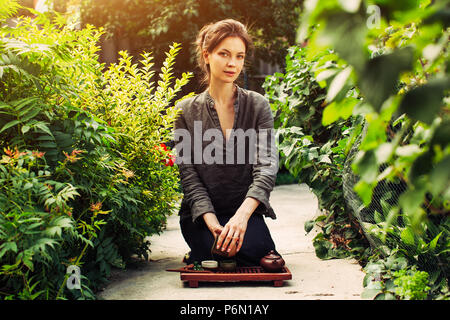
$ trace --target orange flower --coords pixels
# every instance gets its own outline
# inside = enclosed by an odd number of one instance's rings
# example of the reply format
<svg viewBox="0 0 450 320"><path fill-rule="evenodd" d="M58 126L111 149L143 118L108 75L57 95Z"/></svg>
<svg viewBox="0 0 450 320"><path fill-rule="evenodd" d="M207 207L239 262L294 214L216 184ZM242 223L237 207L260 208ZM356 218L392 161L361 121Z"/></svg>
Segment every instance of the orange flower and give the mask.
<svg viewBox="0 0 450 320"><path fill-rule="evenodd" d="M8 148L4 148L4 150L5 154L11 158L18 159L20 156L25 155L26 155L26 152L19 152L18 148L16 146L14 152Z"/></svg>
<svg viewBox="0 0 450 320"><path fill-rule="evenodd" d="M44 156L45 152L33 151L32 150L32 155L37 158L42 158Z"/></svg>
<svg viewBox="0 0 450 320"><path fill-rule="evenodd" d="M8 148L4 148L4 151L7 156L12 157L13 157L13 152Z"/></svg>
<svg viewBox="0 0 450 320"><path fill-rule="evenodd" d="M80 150L74 149L69 156L64 150L63 153L66 157L66 160L72 163L73 163L81 159L82 158L77 157L77 155L82 153L86 151L82 150Z"/></svg>
<svg viewBox="0 0 450 320"><path fill-rule="evenodd" d="M92 204L91 203L90 210L93 212L100 211L101 207L102 207L102 203L100 202L96 202L98 203Z"/></svg>

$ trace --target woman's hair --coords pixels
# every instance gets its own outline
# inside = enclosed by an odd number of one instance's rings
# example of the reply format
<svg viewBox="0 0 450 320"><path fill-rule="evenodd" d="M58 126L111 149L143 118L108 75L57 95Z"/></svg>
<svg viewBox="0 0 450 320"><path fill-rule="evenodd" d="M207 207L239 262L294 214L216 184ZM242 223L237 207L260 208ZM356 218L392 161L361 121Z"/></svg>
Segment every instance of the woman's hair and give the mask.
<svg viewBox="0 0 450 320"><path fill-rule="evenodd" d="M246 26L240 22L233 19L226 19L214 23L210 23L204 26L199 32L195 43L197 50L197 63L203 74L201 81L201 84L209 84L210 76L210 68L206 63L203 56L203 51L206 50L210 53L219 45L221 41L228 37L237 37L241 38L245 45L246 49L246 55L251 53L253 49L253 43L251 38L247 31Z"/></svg>

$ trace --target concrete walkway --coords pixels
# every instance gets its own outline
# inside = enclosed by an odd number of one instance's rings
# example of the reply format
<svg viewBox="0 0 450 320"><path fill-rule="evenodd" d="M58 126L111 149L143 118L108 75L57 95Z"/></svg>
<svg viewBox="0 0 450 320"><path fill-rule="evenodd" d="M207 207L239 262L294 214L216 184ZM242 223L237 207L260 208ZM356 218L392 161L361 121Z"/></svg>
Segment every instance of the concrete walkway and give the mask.
<svg viewBox="0 0 450 320"><path fill-rule="evenodd" d="M165 269L182 267L181 259L189 249L182 237L178 222L178 216L174 215L168 218L167 229L160 235L150 237L152 253L148 262L143 262L138 268L115 272L111 282L98 296L102 299L167 300L207 300L211 299L242 300L279 300L302 299L308 300L327 299L360 299L364 274L357 262L351 259L320 260L315 254L312 240L317 233L314 229L306 236L303 223L319 214L317 200L306 185L283 185L275 187L271 195L270 201L278 219L266 219L277 249L283 257L292 275L292 280L285 281L283 287L273 287L270 282L210 283L200 282L199 288L191 288L184 282L180 281L179 273L165 271Z"/></svg>

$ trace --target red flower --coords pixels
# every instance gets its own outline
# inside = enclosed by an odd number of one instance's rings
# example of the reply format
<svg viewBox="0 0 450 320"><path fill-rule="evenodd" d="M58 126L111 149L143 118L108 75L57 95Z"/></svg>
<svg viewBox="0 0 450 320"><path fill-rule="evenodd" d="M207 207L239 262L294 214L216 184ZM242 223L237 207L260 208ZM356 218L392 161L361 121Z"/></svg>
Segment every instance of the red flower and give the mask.
<svg viewBox="0 0 450 320"><path fill-rule="evenodd" d="M164 151L167 151L167 147L164 143L160 143L162 144L155 146L156 151L157 150L160 150L161 147Z"/></svg>
<svg viewBox="0 0 450 320"><path fill-rule="evenodd" d="M169 153L169 158L167 159L162 160L165 166L173 166L175 162L175 156L170 154ZM165 152L169 152L171 150L168 150L166 145L163 143L158 144L160 145L155 146L155 149L161 152L162 152L163 149Z"/></svg>
<svg viewBox="0 0 450 320"><path fill-rule="evenodd" d="M175 155L169 155L169 159L165 159L165 166L173 166L175 162Z"/></svg>

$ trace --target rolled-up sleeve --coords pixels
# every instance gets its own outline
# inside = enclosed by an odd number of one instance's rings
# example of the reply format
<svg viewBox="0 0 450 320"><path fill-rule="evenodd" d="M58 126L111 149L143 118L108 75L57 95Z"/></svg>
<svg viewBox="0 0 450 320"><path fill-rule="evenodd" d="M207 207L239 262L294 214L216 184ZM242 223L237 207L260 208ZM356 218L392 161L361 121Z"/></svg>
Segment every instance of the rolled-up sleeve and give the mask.
<svg viewBox="0 0 450 320"><path fill-rule="evenodd" d="M253 175L253 181L248 190L246 197L251 197L259 200L270 212L271 208L269 201L270 194L274 187L278 170L278 151L275 140L274 122L269 103L265 98L261 103L262 105L257 119L257 147L256 162L253 166L252 177Z"/></svg>
<svg viewBox="0 0 450 320"><path fill-rule="evenodd" d="M206 188L201 180L197 171L192 162L185 160L188 159L193 159L192 154L192 145L193 133L189 131L187 127L183 108L177 106L176 108L181 110L174 124L174 130L175 147L177 155L176 162L179 168L181 186L184 195L183 199L190 209L193 223L195 223L200 216L208 212L216 213ZM179 151L183 150L183 153L189 152L188 158L184 153L182 158ZM179 141L181 136L183 137L183 141ZM186 138L189 141L184 141Z"/></svg>

